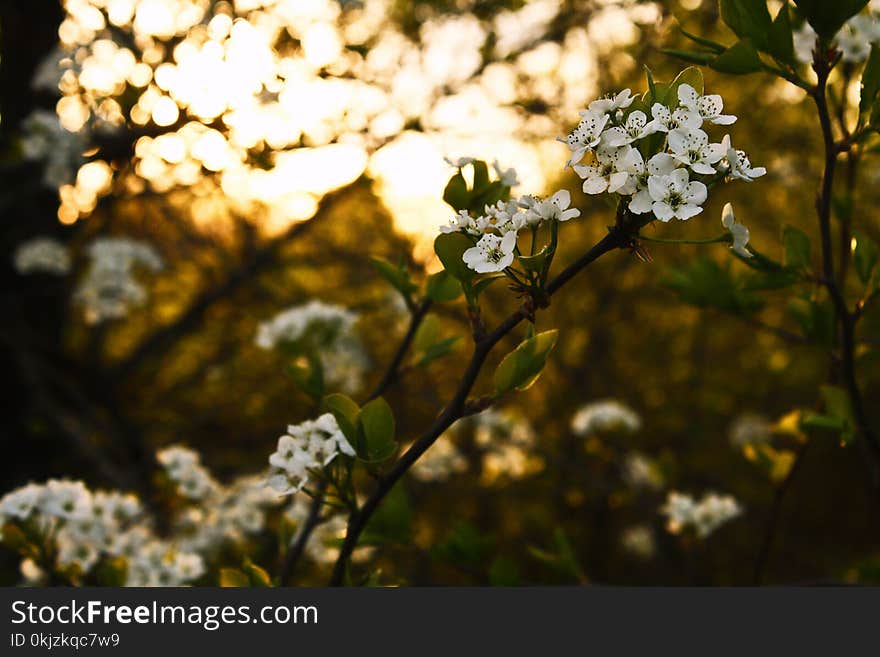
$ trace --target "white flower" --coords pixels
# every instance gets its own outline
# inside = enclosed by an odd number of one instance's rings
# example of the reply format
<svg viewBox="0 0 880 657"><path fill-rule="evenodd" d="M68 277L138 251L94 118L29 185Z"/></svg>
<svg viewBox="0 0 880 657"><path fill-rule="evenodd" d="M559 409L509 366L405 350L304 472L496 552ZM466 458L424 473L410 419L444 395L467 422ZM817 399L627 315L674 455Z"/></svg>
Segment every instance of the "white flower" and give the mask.
<svg viewBox="0 0 880 657"><path fill-rule="evenodd" d="M722 225L731 233L732 239L731 250L745 258L749 258L753 257L746 247L750 236L748 228L742 224L736 222L732 205L728 203L723 207L722 218Z"/></svg>
<svg viewBox="0 0 880 657"><path fill-rule="evenodd" d="M770 440L772 432L772 423L764 416L753 413L746 412L738 416L733 422L728 430L728 434L730 442L734 447L744 447L749 445L765 443Z"/></svg>
<svg viewBox="0 0 880 657"><path fill-rule="evenodd" d="M58 240L46 237L36 237L21 243L17 247L14 254L14 265L17 272L24 275L42 272L60 276L69 273L71 266L71 258L66 246Z"/></svg>
<svg viewBox="0 0 880 657"><path fill-rule="evenodd" d="M464 472L468 469L468 461L452 441L446 437L442 437L431 446L428 451L415 465L411 470L411 475L419 481L428 482L447 480L452 475Z"/></svg>
<svg viewBox="0 0 880 657"><path fill-rule="evenodd" d="M543 220L551 221L556 220L562 222L567 221L573 218L580 216L580 210L573 208L569 209L570 201L570 193L566 190L559 190L547 200L537 201L530 210Z"/></svg>
<svg viewBox="0 0 880 657"><path fill-rule="evenodd" d="M736 121L738 117L731 115L724 115L720 113L723 111L723 101L721 96L716 94L701 96L690 84L681 84L678 89L678 96L680 103L690 111L698 113L702 120L719 125L730 125Z"/></svg>
<svg viewBox="0 0 880 657"><path fill-rule="evenodd" d="M459 232L463 230L468 230L474 227L474 222L472 218L466 210L460 210L449 222L449 224L444 226L440 226L439 229L441 233L448 233Z"/></svg>
<svg viewBox="0 0 880 657"><path fill-rule="evenodd" d="M641 426L641 421L637 413L627 406L616 400L608 399L591 402L580 408L573 417L571 421L571 429L576 435L587 436L600 432L618 432L633 433L639 430Z"/></svg>
<svg viewBox="0 0 880 657"><path fill-rule="evenodd" d="M627 484L636 489L658 490L664 485L663 477L659 469L655 463L647 457L640 453L636 452L632 452L627 456L623 466L623 477Z"/></svg>
<svg viewBox="0 0 880 657"><path fill-rule="evenodd" d="M602 136L602 143L609 147L613 147L627 145L656 132L656 123L649 126L646 115L641 110L635 110L629 114L625 122L622 126L615 126L605 130Z"/></svg>
<svg viewBox="0 0 880 657"><path fill-rule="evenodd" d="M511 231L516 232L526 224L527 217L515 201L498 201L494 206L484 205L484 215L474 221L477 234L487 233L493 229L504 235Z"/></svg>
<svg viewBox="0 0 880 657"><path fill-rule="evenodd" d="M43 487L35 484L29 484L12 491L3 496L0 500L0 526L5 518L10 518L26 519L39 506L43 493Z"/></svg>
<svg viewBox="0 0 880 657"><path fill-rule="evenodd" d="M219 485L205 468L201 465L200 456L197 452L181 446L172 446L157 452L157 460L164 468L170 480L175 483L177 492L188 499L195 500L202 500L217 490Z"/></svg>
<svg viewBox="0 0 880 657"><path fill-rule="evenodd" d="M702 124L702 119L698 112L690 110L684 107L680 107L673 111L661 103L655 103L652 107L652 114L653 120L646 125L646 130L653 132L668 132L680 127L689 128L700 128Z"/></svg>
<svg viewBox="0 0 880 657"><path fill-rule="evenodd" d="M594 148L600 143L602 134L609 119L608 114L597 113L588 110L579 112L582 117L577 127L565 138L558 138L558 140L567 143L572 154L566 165L571 166L581 161L587 151Z"/></svg>
<svg viewBox="0 0 880 657"><path fill-rule="evenodd" d="M668 136L668 145L673 157L680 162L689 166L696 174L711 175L717 172L713 166L723 158L726 152L723 144L710 144L707 133L700 129L692 129L678 128L671 131Z"/></svg>
<svg viewBox="0 0 880 657"><path fill-rule="evenodd" d="M702 212L702 203L707 199L707 188L702 182L689 182L689 177L686 169L680 168L667 175L658 176L654 175L650 176L648 182L649 193L653 201L652 210L657 219L664 222L668 222L674 217L682 220L686 220Z"/></svg>
<svg viewBox="0 0 880 657"><path fill-rule="evenodd" d="M841 29L835 37L836 43L841 53L841 57L843 61L857 64L868 60L872 46L873 28L871 16L857 15L850 19Z"/></svg>
<svg viewBox="0 0 880 657"><path fill-rule="evenodd" d="M721 145L725 152L725 158L728 169L727 173L731 178L749 182L766 174L766 168L762 167L753 167L748 156L744 151L736 149L732 146L729 135L725 135Z"/></svg>
<svg viewBox="0 0 880 657"><path fill-rule="evenodd" d="M616 192L628 182L629 174L625 171L621 171L621 162L628 162L627 158L634 149L628 146L617 148L597 151L595 155L595 163L590 165L574 165L574 171L584 180L583 189L585 193L595 195L607 191L612 193Z"/></svg>
<svg viewBox="0 0 880 657"><path fill-rule="evenodd" d="M476 160L472 157L462 157L455 159L451 159L448 157L443 157L444 161L450 166L456 168L461 168L469 164L471 164Z"/></svg>
<svg viewBox="0 0 880 657"><path fill-rule="evenodd" d="M512 264L514 257L514 249L516 245L517 233L512 231L505 234L503 238L493 234L486 234L479 240L475 246L468 249L463 253L463 260L469 268L479 273L500 272Z"/></svg>
<svg viewBox="0 0 880 657"><path fill-rule="evenodd" d="M597 114L612 114L618 110L627 108L632 104L635 99L631 94L631 90L627 88L616 94L610 97L603 98L590 102L588 111ZM585 111L580 112L583 115Z"/></svg>
<svg viewBox="0 0 880 657"><path fill-rule="evenodd" d="M505 186L510 187L514 187L520 184L518 179L516 170L514 168L502 169L498 161L499 160L494 160L492 165L501 183Z"/></svg>
<svg viewBox="0 0 880 657"><path fill-rule="evenodd" d="M629 210L637 214L643 214L652 211L653 202L648 189L648 181L651 176L664 176L672 173L677 166L675 159L667 153L659 153L653 156L646 165L640 152L636 148L632 150L619 167L629 175L627 182L617 193L633 196L628 206Z"/></svg>
<svg viewBox="0 0 880 657"><path fill-rule="evenodd" d="M44 494L41 500L41 512L45 515L67 520L83 519L89 515L91 510L91 494L82 482L76 481L50 479L46 485Z"/></svg>
<svg viewBox="0 0 880 657"><path fill-rule="evenodd" d="M714 493L706 494L700 502L696 502L692 496L674 491L669 491L665 505L659 511L667 517L667 531L676 534L688 529L694 530L699 538L705 538L723 524L741 514L742 510L736 500L731 496L720 496Z"/></svg>

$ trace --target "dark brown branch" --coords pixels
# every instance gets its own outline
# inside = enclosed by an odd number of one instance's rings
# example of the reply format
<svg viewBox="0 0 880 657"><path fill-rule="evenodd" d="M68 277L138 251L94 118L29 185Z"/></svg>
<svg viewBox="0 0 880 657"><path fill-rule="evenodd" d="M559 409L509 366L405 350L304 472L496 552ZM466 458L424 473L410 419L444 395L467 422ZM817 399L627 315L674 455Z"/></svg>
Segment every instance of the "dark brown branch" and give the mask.
<svg viewBox="0 0 880 657"><path fill-rule="evenodd" d="M475 344L472 356L455 393L442 412L432 424L397 461L388 473L380 478L376 488L358 512L350 515L347 533L336 562L330 584L337 587L344 582L348 561L357 544L360 535L384 498L408 470L430 447L465 411L468 396L489 354L495 345L518 325L526 316L521 308L510 315L490 333ZM577 260L570 265L547 285L546 292L548 298L599 257L630 242L632 228L618 224L609 230L608 234Z"/></svg>
<svg viewBox="0 0 880 657"><path fill-rule="evenodd" d="M327 483L327 479L322 479L319 483L314 496L306 519L298 534L285 555L279 575L279 586L286 586L291 577L294 568L304 551L306 545L313 531L320 523L320 511L324 500Z"/></svg>

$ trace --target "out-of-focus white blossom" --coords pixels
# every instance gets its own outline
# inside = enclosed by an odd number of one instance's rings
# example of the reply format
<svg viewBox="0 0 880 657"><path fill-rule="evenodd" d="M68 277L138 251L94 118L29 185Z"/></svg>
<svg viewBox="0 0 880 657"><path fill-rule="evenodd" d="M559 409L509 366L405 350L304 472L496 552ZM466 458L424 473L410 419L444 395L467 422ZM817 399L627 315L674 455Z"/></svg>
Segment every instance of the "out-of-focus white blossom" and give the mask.
<svg viewBox="0 0 880 657"><path fill-rule="evenodd" d="M294 348L297 353L305 355L315 355L319 358L326 381L348 393L354 393L362 386L363 378L368 362L361 342L354 331L358 316L344 307L312 299L305 304L288 308L258 326L255 342L258 347L267 350L286 346Z"/></svg>
<svg viewBox="0 0 880 657"><path fill-rule="evenodd" d="M147 297L146 289L135 277L137 267L157 272L163 265L162 259L151 246L141 241L119 237L98 238L90 244L87 250L90 261L89 269L77 287L74 298L83 307L86 323L96 324L107 320L125 317L131 309L143 303Z"/></svg>
<svg viewBox="0 0 880 657"><path fill-rule="evenodd" d="M22 122L21 153L26 160L44 160L43 184L54 189L74 181L79 166L83 161L82 153L86 148L86 142L82 133L70 132L61 125L57 113L45 110L35 110Z"/></svg>
<svg viewBox="0 0 880 657"><path fill-rule="evenodd" d="M693 531L700 538L705 538L721 526L741 514L742 510L736 499L728 495L723 496L713 493L708 493L698 502L692 496L675 491L669 491L665 505L659 510L667 519L667 528L670 533L677 534L687 531Z"/></svg>
<svg viewBox="0 0 880 657"><path fill-rule="evenodd" d="M202 500L216 491L219 487L207 470L202 466L199 453L181 446L172 446L157 452L157 460L163 466L168 477L176 486L177 492L184 497L194 500Z"/></svg>
<svg viewBox="0 0 880 657"><path fill-rule="evenodd" d="M636 558L642 560L648 560L652 558L656 551L656 543L654 534L650 527L646 525L636 525L626 529L622 534L620 539L621 547Z"/></svg>
<svg viewBox="0 0 880 657"><path fill-rule="evenodd" d="M38 273L44 273L61 276L70 272L71 266L71 260L69 252L66 246L58 240L47 237L35 237L19 244L15 251L13 260L16 271L23 275Z"/></svg>
<svg viewBox="0 0 880 657"><path fill-rule="evenodd" d="M413 477L424 482L432 482L443 481L452 476L466 471L468 467L467 460L452 440L445 436L441 436L417 462L410 471Z"/></svg>
<svg viewBox="0 0 880 657"><path fill-rule="evenodd" d="M664 478L657 464L643 454L636 452L628 454L623 464L622 473L624 481L633 488L637 489L658 490L662 488L664 484Z"/></svg>
<svg viewBox="0 0 880 657"><path fill-rule="evenodd" d="M759 414L747 412L740 415L734 419L729 428L728 435L731 445L740 448L750 445L765 443L771 439L772 433L772 423L765 417Z"/></svg>
<svg viewBox="0 0 880 657"><path fill-rule="evenodd" d="M607 399L589 403L579 409L572 418L571 429L576 435L587 436L602 432L613 432L618 431L632 434L641 428L641 420L637 413L627 406L617 400Z"/></svg>

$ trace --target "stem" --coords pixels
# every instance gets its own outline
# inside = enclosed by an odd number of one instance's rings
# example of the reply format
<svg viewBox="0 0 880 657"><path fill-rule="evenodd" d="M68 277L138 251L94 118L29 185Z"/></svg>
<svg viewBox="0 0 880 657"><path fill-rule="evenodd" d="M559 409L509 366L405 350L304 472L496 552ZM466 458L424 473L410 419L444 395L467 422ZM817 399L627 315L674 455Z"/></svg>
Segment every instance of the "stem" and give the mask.
<svg viewBox="0 0 880 657"><path fill-rule="evenodd" d="M783 502L786 494L790 488L795 477L802 465L807 448L809 443L805 442L799 448L791 467L785 478L776 489L772 503L769 517L756 561L753 579L754 586L761 585L772 546L777 530Z"/></svg>
<svg viewBox="0 0 880 657"><path fill-rule="evenodd" d="M655 238L639 234L639 239L641 240L658 243L696 245L720 243L729 242L730 240L726 234L715 238L699 239L690 239L686 240Z"/></svg>
<svg viewBox="0 0 880 657"><path fill-rule="evenodd" d="M290 546L284 558L279 575L279 585L284 587L290 578L296 564L303 553L306 545L313 531L320 522L320 511L324 498L328 480L322 479L319 483L306 519L296 539Z"/></svg>
<svg viewBox="0 0 880 657"><path fill-rule="evenodd" d="M358 513L352 514L349 519L347 533L336 562L330 584L335 587L343 584L347 570L348 561L357 544L359 537L383 499L409 469L453 423L464 414L468 395L493 347L526 317L521 308L509 316L490 333L476 343L470 361L454 394L442 412L432 424L411 446L400 458L386 475L380 478L376 488L366 501ZM608 252L625 245L630 238L631 227L622 225L619 217L617 226L611 228L609 233L581 257L570 265L548 284L546 289L548 297L568 282L579 272L598 258Z"/></svg>
<svg viewBox="0 0 880 657"><path fill-rule="evenodd" d="M855 327L858 315L850 312L835 275L831 229L831 207L835 169L840 146L835 142L827 100L827 84L831 66L817 51L814 64L818 81L813 97L818 112L825 150L825 165L816 205L821 238L822 256L822 283L828 291L835 309L836 320L840 327L840 374L850 400L858 431L866 442L875 462L873 474L876 483L880 484L877 478L880 467L880 442L870 426L863 398L859 388L855 370Z"/></svg>

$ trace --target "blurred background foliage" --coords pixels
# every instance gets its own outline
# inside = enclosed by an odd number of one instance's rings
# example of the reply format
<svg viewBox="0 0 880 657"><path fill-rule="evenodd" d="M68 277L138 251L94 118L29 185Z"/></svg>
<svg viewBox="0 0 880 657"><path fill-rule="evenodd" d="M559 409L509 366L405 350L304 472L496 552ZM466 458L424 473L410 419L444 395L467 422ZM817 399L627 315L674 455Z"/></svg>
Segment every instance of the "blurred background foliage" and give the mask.
<svg viewBox="0 0 880 657"><path fill-rule="evenodd" d="M477 155L519 169L523 193L569 187L583 217L566 225L556 262L568 263L604 234L614 211L580 192L577 177L562 169L567 149L552 139L569 131L588 100L620 87L642 91L646 64L658 79L670 79L681 66L658 50L686 46L678 28L730 43L712 0L644 2L610 0L361 2L133 2L133 18L112 20L114 2L2 2L0 44L3 252L3 367L9 383L2 429L7 455L1 464L3 492L32 480L68 475L98 486L149 487L153 451L178 442L197 449L220 479L262 470L284 426L313 416L313 404L284 373L284 356L254 346L257 325L289 306L316 298L355 310L370 362L361 396L379 379L406 327L406 314L369 257L405 262L418 280L439 268L428 247L448 213L439 198L449 175L441 156ZM722 246L647 245L654 260L646 264L623 250L599 261L553 301L537 328L560 328L559 343L538 385L505 401L505 408L528 420L536 436L527 451L540 464L519 476L490 476L466 430L454 435L468 466L440 483L409 478L394 501L391 537L374 556L375 582L414 584L750 584L779 481L728 439L733 422L747 412L778 420L793 408L812 406L828 371L827 354L814 346L793 343L768 326L801 335L783 300L757 313L686 305L675 294L676 267L704 281L727 271L737 281L748 271ZM725 96L725 110L738 115L737 137L768 176L716 193L704 213L689 222L646 229L658 237L713 237L720 232L721 205L732 202L759 250L779 257L781 229L791 223L815 237L813 201L821 164L820 134L804 92L764 75L729 78L706 71L706 89ZM771 582L877 581L877 508L859 449L813 438L787 493L764 579ZM151 243L167 264L162 272L144 277L150 298L123 319L88 326L70 294L85 257L76 257L72 278L16 275L10 255L25 238L48 233L80 249L97 235L127 235ZM277 21L269 46L289 72L292 98L280 102L284 84L257 84L249 98L220 96L218 110L187 106L187 89L199 76L165 84L158 69L167 61L183 67L188 39L201 44L228 29L210 19L222 15L244 18L256 25ZM627 455L635 450L657 461L668 489L729 492L740 501L745 513L702 542L669 535L658 512L666 490L634 490L620 474ZM452 355L409 373L385 395L396 412L399 436L416 436L437 413L462 372L469 329L460 304L446 304L436 313L441 335L463 335ZM86 136L87 149L67 180L45 186L41 163L21 158L22 121L37 107L57 112L66 126ZM581 405L604 397L620 400L640 413L643 428L632 435L575 436L570 421ZM182 134L193 122L214 129L226 142L185 170L155 144L160 136ZM863 230L879 239L877 164L867 160L851 189ZM73 57L59 95L32 82L60 39ZM135 55L104 80L86 59L102 39ZM649 527L658 544L652 558L637 558L620 539L635 524ZM861 364L864 390L876 426L880 385L875 356ZM516 308L500 284L484 297L489 324ZM342 149L280 169L277 155L334 148ZM227 80L236 95L248 74L261 75L258 54ZM75 172L86 162L105 162L99 189ZM0 581L17 582L17 558L3 551ZM862 328L865 340L880 340L880 317L875 306ZM327 571L314 564L297 575L302 583L323 583ZM272 570L277 558L264 544L253 559ZM256 137L235 136L234 107ZM157 98L171 98L179 109L166 117ZM166 4L181 24L163 28ZM494 359L515 346L521 334L507 338ZM261 187L255 180L272 169L280 173ZM191 25L180 18L188 7L199 8ZM222 74L196 95L225 84Z"/></svg>

